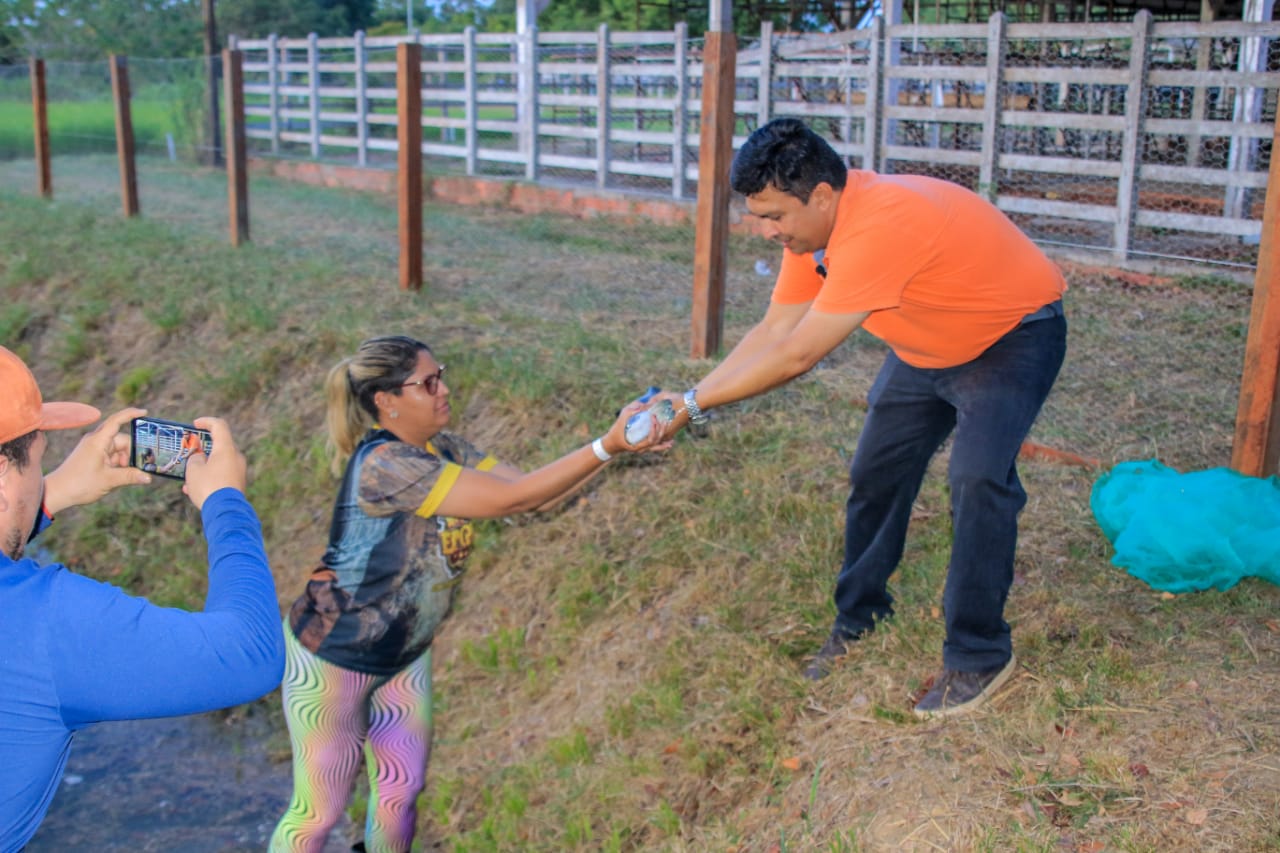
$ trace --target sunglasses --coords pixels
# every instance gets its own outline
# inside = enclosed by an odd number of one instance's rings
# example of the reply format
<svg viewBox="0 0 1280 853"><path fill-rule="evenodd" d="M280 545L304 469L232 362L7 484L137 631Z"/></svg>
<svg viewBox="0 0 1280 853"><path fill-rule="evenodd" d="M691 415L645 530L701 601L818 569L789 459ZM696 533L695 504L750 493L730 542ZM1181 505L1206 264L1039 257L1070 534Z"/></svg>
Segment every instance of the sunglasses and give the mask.
<svg viewBox="0 0 1280 853"><path fill-rule="evenodd" d="M428 394L433 396L437 394L442 377L445 370L445 365L439 365L437 371L419 380L404 383L399 387L423 386Z"/></svg>

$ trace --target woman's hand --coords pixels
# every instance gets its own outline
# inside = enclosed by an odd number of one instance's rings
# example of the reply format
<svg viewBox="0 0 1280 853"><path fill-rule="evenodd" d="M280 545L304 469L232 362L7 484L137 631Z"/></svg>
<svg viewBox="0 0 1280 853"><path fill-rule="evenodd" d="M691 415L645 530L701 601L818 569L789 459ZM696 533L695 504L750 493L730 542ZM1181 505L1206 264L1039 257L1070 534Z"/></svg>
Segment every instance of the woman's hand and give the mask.
<svg viewBox="0 0 1280 853"><path fill-rule="evenodd" d="M664 438L662 423L652 411L654 406L653 402L645 403L634 401L623 407L614 423L602 438L602 444L607 453L614 454L626 452L633 453L664 451L672 446L674 440ZM651 419L650 428L647 435L634 444L627 443L625 435L626 422L638 412L646 412Z"/></svg>

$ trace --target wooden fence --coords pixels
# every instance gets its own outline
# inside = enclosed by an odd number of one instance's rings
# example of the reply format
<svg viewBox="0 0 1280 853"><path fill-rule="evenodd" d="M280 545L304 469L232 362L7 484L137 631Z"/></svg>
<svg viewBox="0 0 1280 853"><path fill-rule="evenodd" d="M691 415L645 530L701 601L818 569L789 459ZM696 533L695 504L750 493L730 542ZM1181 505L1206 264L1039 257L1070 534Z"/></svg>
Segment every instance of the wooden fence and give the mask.
<svg viewBox="0 0 1280 853"><path fill-rule="evenodd" d="M938 175L984 193L1041 243L1104 252L1114 260L1145 256L1181 258L1252 269L1255 265L1280 78L1280 23L1157 23L1144 11L1128 24L1011 24L998 12L987 23L956 25L887 25L877 17L869 28L828 34L777 34L768 25L736 54L735 148L753 128L775 116L800 116L815 125L856 168ZM681 24L670 32L482 33L386 38L236 40L244 55L246 130L254 153L393 165L396 148L395 45L412 39L421 46L423 152L437 168L536 181L574 182L688 198L697 179L703 47Z"/></svg>

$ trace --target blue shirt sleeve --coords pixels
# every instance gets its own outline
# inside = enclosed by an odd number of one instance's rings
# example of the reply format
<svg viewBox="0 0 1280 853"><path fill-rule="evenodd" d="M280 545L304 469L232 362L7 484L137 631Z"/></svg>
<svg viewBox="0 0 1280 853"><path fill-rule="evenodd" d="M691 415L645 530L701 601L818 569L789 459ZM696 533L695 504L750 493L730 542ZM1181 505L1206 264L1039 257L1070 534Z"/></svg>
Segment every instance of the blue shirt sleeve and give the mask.
<svg viewBox="0 0 1280 853"><path fill-rule="evenodd" d="M72 728L103 720L150 718L202 712L254 700L277 686L282 678L284 662L283 636L276 594L256 514L241 492L224 488L207 498L202 512L205 535L208 542L209 588L203 612L193 612L158 606L108 585L65 571L59 572L51 602L56 618L48 620L50 653L64 721Z"/></svg>

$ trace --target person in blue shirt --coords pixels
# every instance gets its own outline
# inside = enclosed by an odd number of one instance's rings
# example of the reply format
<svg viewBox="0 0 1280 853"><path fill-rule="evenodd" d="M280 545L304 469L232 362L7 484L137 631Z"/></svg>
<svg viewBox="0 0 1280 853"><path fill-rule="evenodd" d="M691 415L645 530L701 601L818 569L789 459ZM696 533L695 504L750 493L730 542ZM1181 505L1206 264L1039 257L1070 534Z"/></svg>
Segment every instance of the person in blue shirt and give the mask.
<svg viewBox="0 0 1280 853"><path fill-rule="evenodd" d="M191 456L183 491L201 513L208 546L209 582L205 608L198 613L163 607L25 554L27 543L47 527L62 510L96 501L117 488L151 482L151 475L129 466L129 440L123 429L145 410L130 408L113 414L80 441L62 464L46 476L42 473L47 431L85 427L100 419L98 409L79 403L44 402L32 372L16 354L0 346L0 385L6 392L0 407L0 598L5 610L0 630L0 851L20 851L37 831L61 781L75 732L98 721L164 717L202 712L252 701L278 686L284 669L284 648L276 593L256 514L245 498L246 462L221 418L199 418L194 423L212 432L212 451Z"/></svg>

